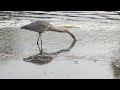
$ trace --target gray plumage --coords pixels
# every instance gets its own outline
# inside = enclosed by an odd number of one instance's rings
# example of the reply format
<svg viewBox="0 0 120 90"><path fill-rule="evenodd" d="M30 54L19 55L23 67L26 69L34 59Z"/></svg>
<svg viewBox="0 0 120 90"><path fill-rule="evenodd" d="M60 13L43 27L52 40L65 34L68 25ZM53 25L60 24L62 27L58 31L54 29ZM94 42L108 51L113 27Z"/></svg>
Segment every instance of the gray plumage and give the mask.
<svg viewBox="0 0 120 90"><path fill-rule="evenodd" d="M45 31L49 30L50 29L54 29L54 28L49 22L45 21L36 21L32 23L24 26L20 28L23 29L29 30L37 32L42 33Z"/></svg>

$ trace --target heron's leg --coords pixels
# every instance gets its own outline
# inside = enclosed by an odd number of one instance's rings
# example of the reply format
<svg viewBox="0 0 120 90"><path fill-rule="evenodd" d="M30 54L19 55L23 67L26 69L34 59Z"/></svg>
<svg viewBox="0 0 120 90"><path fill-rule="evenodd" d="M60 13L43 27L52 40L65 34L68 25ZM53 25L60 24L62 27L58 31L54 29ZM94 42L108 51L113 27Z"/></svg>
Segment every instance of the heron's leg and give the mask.
<svg viewBox="0 0 120 90"><path fill-rule="evenodd" d="M37 42L37 46L38 46L40 53L41 51L39 45L39 39L41 35L39 32L39 36Z"/></svg>
<svg viewBox="0 0 120 90"><path fill-rule="evenodd" d="M41 46L40 55L43 55L43 51L42 44L42 33L40 37L41 39Z"/></svg>

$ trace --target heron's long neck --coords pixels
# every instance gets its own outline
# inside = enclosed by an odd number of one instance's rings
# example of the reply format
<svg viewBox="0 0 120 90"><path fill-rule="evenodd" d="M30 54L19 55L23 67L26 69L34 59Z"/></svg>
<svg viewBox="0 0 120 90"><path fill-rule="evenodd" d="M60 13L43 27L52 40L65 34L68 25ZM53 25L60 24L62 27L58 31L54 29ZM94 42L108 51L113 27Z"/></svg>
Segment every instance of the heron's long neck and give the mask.
<svg viewBox="0 0 120 90"><path fill-rule="evenodd" d="M61 30L54 28L50 29L49 31L59 32L62 33L66 33L66 31L65 30Z"/></svg>
<svg viewBox="0 0 120 90"><path fill-rule="evenodd" d="M55 29L56 28L48 30L51 31L63 33L68 33L76 42L76 39L74 35L70 32L67 30L63 30Z"/></svg>

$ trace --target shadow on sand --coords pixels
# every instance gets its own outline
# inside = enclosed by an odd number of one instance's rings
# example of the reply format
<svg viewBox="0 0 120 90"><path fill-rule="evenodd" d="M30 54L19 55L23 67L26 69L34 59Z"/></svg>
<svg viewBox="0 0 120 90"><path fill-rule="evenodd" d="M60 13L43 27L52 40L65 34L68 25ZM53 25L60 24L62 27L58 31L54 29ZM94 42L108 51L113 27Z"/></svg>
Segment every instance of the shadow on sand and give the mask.
<svg viewBox="0 0 120 90"><path fill-rule="evenodd" d="M23 61L30 62L32 63L41 65L50 63L54 58L56 56L61 53L69 52L75 45L76 44L76 40L75 40L71 43L70 47L69 47L65 49L60 50L53 53L49 53L43 52L43 56L42 56L39 54L31 56L27 58L23 58Z"/></svg>
<svg viewBox="0 0 120 90"><path fill-rule="evenodd" d="M116 60L112 62L111 63L112 68L114 77L116 79L120 79L120 59L119 59L117 60Z"/></svg>

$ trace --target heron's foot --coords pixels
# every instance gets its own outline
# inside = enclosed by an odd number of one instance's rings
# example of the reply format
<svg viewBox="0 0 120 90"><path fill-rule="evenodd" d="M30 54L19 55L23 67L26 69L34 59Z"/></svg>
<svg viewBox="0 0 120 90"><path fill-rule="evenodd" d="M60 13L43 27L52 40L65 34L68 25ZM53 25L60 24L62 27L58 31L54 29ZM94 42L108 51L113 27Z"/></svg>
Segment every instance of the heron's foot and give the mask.
<svg viewBox="0 0 120 90"><path fill-rule="evenodd" d="M44 56L42 51L41 53L40 51L39 56L43 57Z"/></svg>

